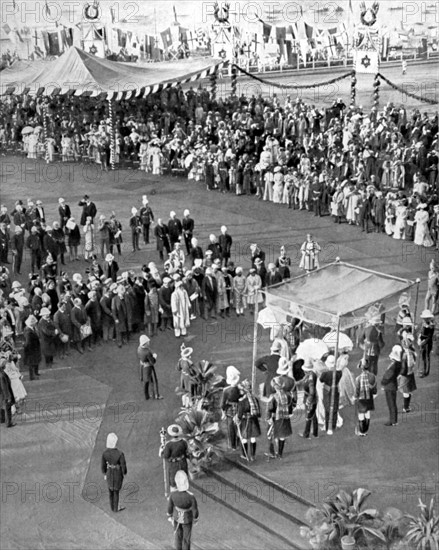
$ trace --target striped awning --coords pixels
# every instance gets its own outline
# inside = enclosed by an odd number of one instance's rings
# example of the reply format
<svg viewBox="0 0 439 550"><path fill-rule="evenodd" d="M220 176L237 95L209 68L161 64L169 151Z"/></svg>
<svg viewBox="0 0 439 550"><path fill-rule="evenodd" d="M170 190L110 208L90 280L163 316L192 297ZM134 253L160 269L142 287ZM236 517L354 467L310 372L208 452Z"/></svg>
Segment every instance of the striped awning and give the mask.
<svg viewBox="0 0 439 550"><path fill-rule="evenodd" d="M31 95L73 95L81 97L104 97L115 100L145 97L152 93L156 93L166 89L193 82L210 76L221 70L225 63L224 59L203 58L178 60L156 63L121 63L98 58L73 46L62 56L54 61L20 62L2 72L0 92L2 95L13 94L21 94L26 90Z"/></svg>

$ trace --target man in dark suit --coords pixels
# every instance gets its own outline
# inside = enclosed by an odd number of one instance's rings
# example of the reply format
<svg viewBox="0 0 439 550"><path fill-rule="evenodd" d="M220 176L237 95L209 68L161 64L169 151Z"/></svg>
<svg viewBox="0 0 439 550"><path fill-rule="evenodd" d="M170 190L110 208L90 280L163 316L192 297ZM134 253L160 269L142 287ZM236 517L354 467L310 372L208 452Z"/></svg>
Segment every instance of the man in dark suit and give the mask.
<svg viewBox="0 0 439 550"><path fill-rule="evenodd" d="M388 359L392 360L391 361L384 374L381 383L382 389L385 393L387 405L389 410L389 421L384 424L386 426L396 426L398 418L397 413L397 401L398 379L402 367L401 360L403 351L401 345L394 345Z"/></svg>
<svg viewBox="0 0 439 550"><path fill-rule="evenodd" d="M170 213L170 219L168 223L168 228L170 243L170 248L173 249L175 243L180 241L180 238L182 234L183 228L181 221L176 217L176 213L172 210Z"/></svg>
<svg viewBox="0 0 439 550"><path fill-rule="evenodd" d="M268 270L265 279L265 286L268 287L278 284L282 282L282 277L279 272L274 263L270 263L269 265L268 263Z"/></svg>
<svg viewBox="0 0 439 550"><path fill-rule="evenodd" d="M153 212L150 206L149 207L149 202L145 194L142 198L142 206L140 209L139 214L142 225L143 234L144 242L145 244L149 244L149 236L150 226L153 221L154 223L154 217Z"/></svg>
<svg viewBox="0 0 439 550"><path fill-rule="evenodd" d="M35 219L41 223L45 223L45 212L43 206L43 204L41 200L37 200L36 202L35 215Z"/></svg>
<svg viewBox="0 0 439 550"><path fill-rule="evenodd" d="M270 350L270 355L263 356L256 361L255 365L257 369L261 371L266 373L266 377L264 385L264 397L269 397L274 391L271 385L271 381L276 375L278 369L279 363L281 350L281 346L279 342L273 342L272 346Z"/></svg>
<svg viewBox="0 0 439 550"><path fill-rule="evenodd" d="M32 226L31 233L28 237L26 242L26 246L30 249L31 253L31 268L32 272L39 271L41 268L43 251L42 250L42 245L41 240L38 233L38 229L36 226Z"/></svg>
<svg viewBox="0 0 439 550"><path fill-rule="evenodd" d="M90 199L88 195L84 195L83 200L79 201L78 205L83 207L83 210L81 214L80 225L85 226L86 224L87 217L92 217L92 224L94 223L94 219L97 213L97 209L94 203Z"/></svg>
<svg viewBox="0 0 439 550"><path fill-rule="evenodd" d="M205 276L203 280L201 289L204 302L204 319L207 320L208 318L208 312L211 318L216 319L215 310L218 294L217 280L216 279L211 268L206 268Z"/></svg>
<svg viewBox="0 0 439 550"><path fill-rule="evenodd" d="M171 250L169 240L169 233L168 226L165 225L159 217L156 227L155 226L154 233L156 238L157 244L157 250L159 251L160 259L162 260L164 259L163 250L165 249L169 256Z"/></svg>
<svg viewBox="0 0 439 550"><path fill-rule="evenodd" d="M66 204L64 199L63 198L59 198L58 203L59 201L59 206L58 210L60 219L60 225L63 230L67 222L71 217L71 211L70 207Z"/></svg>
<svg viewBox="0 0 439 550"><path fill-rule="evenodd" d="M7 361L5 357L1 357L0 362L0 423L6 423L6 427L9 428L16 425L12 422L12 413L11 409L15 402L10 379L6 373L5 370L6 363Z"/></svg>
<svg viewBox="0 0 439 550"><path fill-rule="evenodd" d="M6 225L3 221L0 225L0 263L8 263L8 256L10 236L9 231L6 226Z"/></svg>
<svg viewBox="0 0 439 550"><path fill-rule="evenodd" d="M184 216L182 222L182 227L184 239L186 247L187 255L190 255L191 249L191 241L193 236L194 226L194 220L190 216L190 211L185 209Z"/></svg>
<svg viewBox="0 0 439 550"><path fill-rule="evenodd" d="M24 230L19 226L15 226L14 234L11 240L11 246L13 258L13 270L14 274L20 274L23 256L24 246Z"/></svg>
<svg viewBox="0 0 439 550"><path fill-rule="evenodd" d="M111 310L115 323L117 344L120 349L122 344L126 344L128 340L128 308L125 296L125 288L120 284L117 289L117 294L113 297Z"/></svg>
<svg viewBox="0 0 439 550"><path fill-rule="evenodd" d="M231 249L233 241L231 236L228 233L227 227L224 224L221 228L221 234L218 239L219 244L221 249L222 259L224 263L224 267L227 267L229 261L231 256Z"/></svg>
<svg viewBox="0 0 439 550"><path fill-rule="evenodd" d="M39 336L36 328L38 321L34 315L30 315L25 322L25 327L23 332L24 344L24 355L23 359L24 365L28 367L30 380L34 380L35 376L39 377L39 364L41 360L41 348Z"/></svg>

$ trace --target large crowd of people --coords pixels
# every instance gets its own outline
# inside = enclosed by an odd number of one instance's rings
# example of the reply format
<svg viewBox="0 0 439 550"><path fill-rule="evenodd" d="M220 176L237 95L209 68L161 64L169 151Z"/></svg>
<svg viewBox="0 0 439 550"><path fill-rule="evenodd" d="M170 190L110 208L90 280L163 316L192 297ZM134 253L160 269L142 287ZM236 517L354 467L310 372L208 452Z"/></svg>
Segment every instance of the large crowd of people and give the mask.
<svg viewBox="0 0 439 550"><path fill-rule="evenodd" d="M404 105L387 104L382 110L346 106L340 98L330 108L320 109L293 98L232 96L214 99L211 94L201 87L184 91L179 87L152 94L143 99L123 100L114 104L114 155L111 150L111 121L106 100L102 98L53 97L48 100L47 140L43 130L43 98L7 96L1 107L0 145L4 152L19 148L29 158L45 157L50 162L55 160L96 162L106 171L112 163L122 167L130 165L156 176L172 172L196 181L204 181L209 190L246 194L290 208L307 209L317 216L331 214L336 222L360 226L362 230L386 233L396 239L411 240L422 247L438 246L438 118L416 110L409 114Z"/></svg>

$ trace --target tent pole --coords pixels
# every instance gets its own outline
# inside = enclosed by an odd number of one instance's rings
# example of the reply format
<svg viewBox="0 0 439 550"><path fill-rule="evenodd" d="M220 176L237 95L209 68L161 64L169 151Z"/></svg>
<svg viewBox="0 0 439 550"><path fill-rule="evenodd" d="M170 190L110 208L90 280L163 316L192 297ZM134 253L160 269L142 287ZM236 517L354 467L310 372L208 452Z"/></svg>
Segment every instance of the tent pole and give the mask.
<svg viewBox="0 0 439 550"><path fill-rule="evenodd" d="M415 329L416 317L418 308L419 288L421 280L418 277L416 280L416 297L414 310L413 319L413 323L412 331L413 329L413 334L414 336Z"/></svg>
<svg viewBox="0 0 439 550"><path fill-rule="evenodd" d="M254 312L254 321L253 342L253 346L252 369L252 390L254 394L256 392L255 388L256 382L256 368L255 364L256 364L257 349L258 327L257 322L259 305L258 302L259 292L257 289L256 294L256 298Z"/></svg>
<svg viewBox="0 0 439 550"><path fill-rule="evenodd" d="M114 120L114 114L113 110L112 99L108 98L109 109L110 123L111 127L110 134L110 160L111 170L115 170L115 155L116 151L115 147L115 143Z"/></svg>
<svg viewBox="0 0 439 550"><path fill-rule="evenodd" d="M337 384L336 381L337 367L336 369L339 350L339 344L340 322L340 315L338 315L337 320L337 336L335 350L335 364L333 372L331 394L330 409L328 429L332 429L332 419L334 414L335 402L335 393Z"/></svg>
<svg viewBox="0 0 439 550"><path fill-rule="evenodd" d="M45 151L45 160L48 165L49 163L49 156L48 139L48 135L47 114L47 100L46 97L43 101L43 129L44 133Z"/></svg>

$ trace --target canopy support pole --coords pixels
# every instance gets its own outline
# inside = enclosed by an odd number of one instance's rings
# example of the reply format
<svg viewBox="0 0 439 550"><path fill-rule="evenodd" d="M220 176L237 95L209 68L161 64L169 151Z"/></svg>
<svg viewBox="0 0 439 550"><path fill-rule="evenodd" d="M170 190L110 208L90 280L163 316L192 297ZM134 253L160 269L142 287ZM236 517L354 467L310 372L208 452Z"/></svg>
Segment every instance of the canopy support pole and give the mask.
<svg viewBox="0 0 439 550"><path fill-rule="evenodd" d="M111 129L110 134L110 160L111 170L115 170L115 160L116 152L115 143L114 120L114 114L113 110L112 99L110 98L108 99L109 109L109 113Z"/></svg>
<svg viewBox="0 0 439 550"><path fill-rule="evenodd" d="M416 317L418 308L419 288L421 280L419 278L417 279L416 280L416 297L414 310L413 317L413 336L415 332L415 329Z"/></svg>
<svg viewBox="0 0 439 550"><path fill-rule="evenodd" d="M45 154L45 160L48 165L49 162L49 156L48 139L48 135L47 114L47 101L45 98L43 101L43 122L44 140L45 148L44 146Z"/></svg>
<svg viewBox="0 0 439 550"><path fill-rule="evenodd" d="M337 362L339 351L339 345L340 323L340 315L338 315L337 320L337 334L335 350L335 366L334 364L332 383L331 391L330 412L329 417L328 430L331 429L332 431L332 420L334 415L335 401L335 394L337 383L336 377L337 373Z"/></svg>
<svg viewBox="0 0 439 550"><path fill-rule="evenodd" d="M252 389L253 393L256 393L256 388L255 390L256 382L256 362L258 338L258 324L257 324L259 305L258 301L259 295L259 289L256 292L256 297L254 313L254 322L253 341L253 345L252 368Z"/></svg>
<svg viewBox="0 0 439 550"><path fill-rule="evenodd" d="M215 68L215 70L213 74L212 74L210 78L211 88L211 93L212 101L214 101L216 100L217 90L217 68Z"/></svg>

